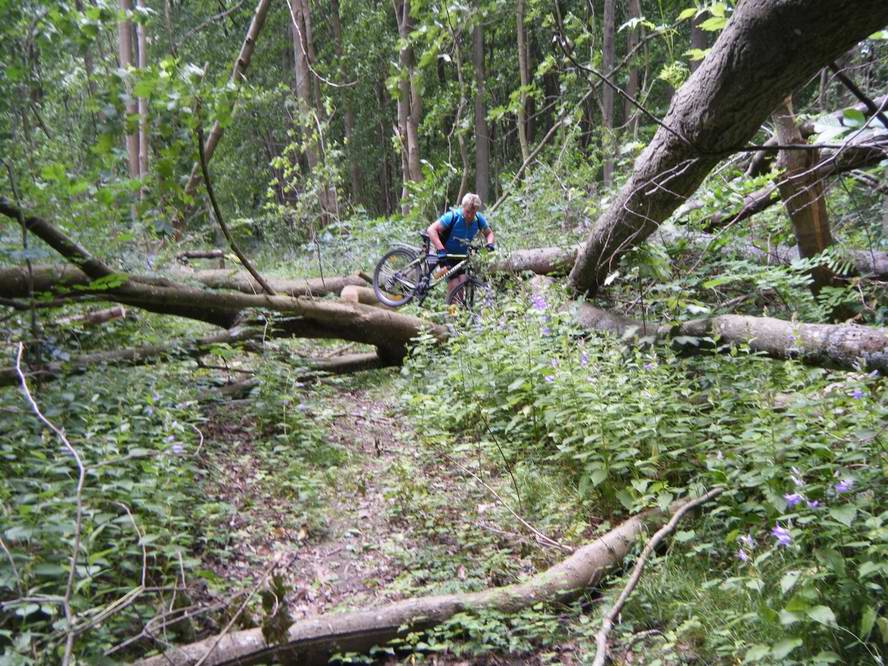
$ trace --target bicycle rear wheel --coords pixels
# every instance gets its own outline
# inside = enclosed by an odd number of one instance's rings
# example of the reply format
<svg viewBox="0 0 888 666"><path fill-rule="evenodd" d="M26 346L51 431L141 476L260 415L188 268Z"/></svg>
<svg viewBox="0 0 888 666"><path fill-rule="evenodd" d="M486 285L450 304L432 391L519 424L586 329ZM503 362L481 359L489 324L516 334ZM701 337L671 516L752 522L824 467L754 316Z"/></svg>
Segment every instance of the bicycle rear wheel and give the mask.
<svg viewBox="0 0 888 666"><path fill-rule="evenodd" d="M377 299L387 306L396 308L405 305L413 299L422 274L420 262L416 253L406 248L394 248L385 254L376 265L373 276L373 288Z"/></svg>

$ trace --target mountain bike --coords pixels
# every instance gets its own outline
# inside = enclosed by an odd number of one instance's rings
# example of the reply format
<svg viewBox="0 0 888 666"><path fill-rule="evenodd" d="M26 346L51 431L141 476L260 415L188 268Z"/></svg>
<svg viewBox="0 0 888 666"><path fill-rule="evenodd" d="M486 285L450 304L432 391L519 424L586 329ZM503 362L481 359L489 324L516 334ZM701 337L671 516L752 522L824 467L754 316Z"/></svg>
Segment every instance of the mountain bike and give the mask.
<svg viewBox="0 0 888 666"><path fill-rule="evenodd" d="M402 243L389 250L378 262L373 272L373 288L378 301L390 307L402 307L414 299L420 304L437 285L459 274L465 274L465 280L450 290L446 295L445 302L448 306L453 305L473 310L491 299L490 288L476 274L474 259L480 248L473 244L467 245L467 254L447 254L444 258L459 260L451 267L430 267L427 258L431 246L428 234L421 231L422 245L420 249Z"/></svg>

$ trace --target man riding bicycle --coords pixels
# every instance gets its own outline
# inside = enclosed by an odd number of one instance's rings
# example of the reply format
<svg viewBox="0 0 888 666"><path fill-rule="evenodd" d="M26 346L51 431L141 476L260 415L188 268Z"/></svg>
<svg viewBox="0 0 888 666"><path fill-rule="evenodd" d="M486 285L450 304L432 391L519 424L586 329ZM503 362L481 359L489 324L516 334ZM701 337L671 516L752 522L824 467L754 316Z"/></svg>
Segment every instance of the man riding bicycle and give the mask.
<svg viewBox="0 0 888 666"><path fill-rule="evenodd" d="M440 264L454 266L460 259L449 255L464 255L470 242L480 230L484 233L487 251L495 251L495 241L493 232L486 220L478 211L481 206L481 199L476 193L466 193L462 200L461 210L455 209L447 212L426 229L435 253L428 256L429 267ZM451 278L448 282L448 292L466 279L462 274Z"/></svg>

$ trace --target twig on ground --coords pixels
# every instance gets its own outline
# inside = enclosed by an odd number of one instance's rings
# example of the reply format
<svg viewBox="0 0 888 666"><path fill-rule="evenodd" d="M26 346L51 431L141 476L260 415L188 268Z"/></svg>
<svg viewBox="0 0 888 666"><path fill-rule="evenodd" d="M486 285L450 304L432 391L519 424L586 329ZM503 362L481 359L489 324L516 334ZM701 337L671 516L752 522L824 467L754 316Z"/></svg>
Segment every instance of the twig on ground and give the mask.
<svg viewBox="0 0 888 666"><path fill-rule="evenodd" d="M568 553L572 553L573 549L549 537L536 528L511 508L495 490L475 473L458 463L451 456L446 456L453 465L465 473L471 476L486 488L496 500L506 508L520 523L534 534L540 542L546 545L557 548Z"/></svg>
<svg viewBox="0 0 888 666"><path fill-rule="evenodd" d="M702 496L683 505L675 512L669 522L654 534L645 546L635 565L628 581L613 606L603 619L602 626L596 637L596 653L592 666L603 666L607 656L607 638L614 621L621 611L625 603L638 583L647 559L659 543L672 532L677 524L687 512L707 502L724 491L723 486L711 490Z"/></svg>
<svg viewBox="0 0 888 666"><path fill-rule="evenodd" d="M192 429L197 433L200 439L198 447L194 454L194 458L198 456L204 444L204 436L201 430L192 424L189 424ZM184 581L184 575L183 577L183 583Z"/></svg>
<svg viewBox="0 0 888 666"><path fill-rule="evenodd" d="M66 666L70 663L73 652L74 628L74 614L70 604L76 572L76 564L80 548L82 521L82 492L85 479L85 467L76 449L72 446L63 432L46 418L40 410L28 388L26 379L21 367L21 363L24 346L20 341L18 345L16 360L16 371L19 376L23 392L32 409L40 421L56 434L69 454L73 457L78 468L78 480L76 488L75 503L76 507L74 533L69 573L63 600L63 604L66 620L66 641L62 664Z"/></svg>

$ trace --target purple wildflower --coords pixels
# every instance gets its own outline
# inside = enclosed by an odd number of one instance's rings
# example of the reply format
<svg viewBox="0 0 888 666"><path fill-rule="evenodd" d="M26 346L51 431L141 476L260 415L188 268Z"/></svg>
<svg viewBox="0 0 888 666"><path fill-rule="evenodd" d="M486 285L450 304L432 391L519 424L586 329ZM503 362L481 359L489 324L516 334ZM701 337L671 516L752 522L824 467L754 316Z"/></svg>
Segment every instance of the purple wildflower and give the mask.
<svg viewBox="0 0 888 666"><path fill-rule="evenodd" d="M543 335L546 336L550 335L551 331L549 327L544 327L541 332L542 332Z"/></svg>
<svg viewBox="0 0 888 666"><path fill-rule="evenodd" d="M305 403L301 402L297 405L297 410L303 412L307 410L307 406Z"/></svg>
<svg viewBox="0 0 888 666"><path fill-rule="evenodd" d="M550 362L551 367L556 368L558 367L558 361L556 358L552 358Z"/></svg>
<svg viewBox="0 0 888 666"><path fill-rule="evenodd" d="M544 378L544 381L548 383L550 383L554 382L554 376L550 375L546 375Z"/></svg>
<svg viewBox="0 0 888 666"><path fill-rule="evenodd" d="M741 547L737 552L737 558L742 562L746 562L749 560L749 556Z"/></svg>
<svg viewBox="0 0 888 666"><path fill-rule="evenodd" d="M858 388L855 388L850 394L853 399L858 400L862 399L864 397L864 393L862 389Z"/></svg>
<svg viewBox="0 0 888 666"><path fill-rule="evenodd" d="M654 364L649 362L650 363L645 363L643 367L644 370L650 370L654 368Z"/></svg>
<svg viewBox="0 0 888 666"><path fill-rule="evenodd" d="M800 503L803 499L802 495L795 493L790 493L783 496L788 508L793 507Z"/></svg>
<svg viewBox="0 0 888 666"><path fill-rule="evenodd" d="M541 311L545 311L547 307L546 299L541 295L535 293L531 298L531 305L534 310Z"/></svg>
<svg viewBox="0 0 888 666"><path fill-rule="evenodd" d="M789 476L796 487L800 487L804 486L804 482L802 478L801 472L799 471L797 467L792 467L791 470L792 474Z"/></svg>
<svg viewBox="0 0 888 666"><path fill-rule="evenodd" d="M184 447L179 443L174 443L170 448L171 452L176 455L181 455L184 451Z"/></svg>
<svg viewBox="0 0 888 666"><path fill-rule="evenodd" d="M791 535L788 530L776 524L775 526L771 531L772 536L777 540L777 546L786 547L790 545L792 541Z"/></svg>
<svg viewBox="0 0 888 666"><path fill-rule="evenodd" d="M820 502L816 500L807 500L806 503L808 508L811 509L816 509L820 504Z"/></svg>
<svg viewBox="0 0 888 666"><path fill-rule="evenodd" d="M588 356L585 351L584 351L580 353L579 362L581 366L582 367L586 367L588 364Z"/></svg>
<svg viewBox="0 0 888 666"><path fill-rule="evenodd" d="M743 535L739 537L739 540L746 546L751 549L755 547L756 544L755 541L751 535L747 534L748 535Z"/></svg>
<svg viewBox="0 0 888 666"><path fill-rule="evenodd" d="M841 494L847 492L851 490L854 484L853 479L843 479L835 485L834 489L837 494Z"/></svg>

